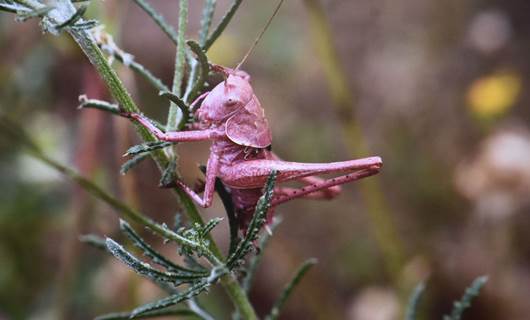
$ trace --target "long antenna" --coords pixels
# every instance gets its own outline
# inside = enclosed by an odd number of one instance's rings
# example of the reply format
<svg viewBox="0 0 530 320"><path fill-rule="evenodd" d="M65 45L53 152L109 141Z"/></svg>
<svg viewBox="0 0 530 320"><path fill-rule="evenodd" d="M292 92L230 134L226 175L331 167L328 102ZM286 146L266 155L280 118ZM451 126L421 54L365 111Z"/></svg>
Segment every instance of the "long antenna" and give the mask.
<svg viewBox="0 0 530 320"><path fill-rule="evenodd" d="M239 64L236 66L235 70L239 70L242 65L246 60L255 48L258 43L270 25L272 21L277 14L280 8L284 1L285 0L280 0L276 7L274 12L271 16L266 24L258 36L255 40L253 44L249 49Z"/></svg>

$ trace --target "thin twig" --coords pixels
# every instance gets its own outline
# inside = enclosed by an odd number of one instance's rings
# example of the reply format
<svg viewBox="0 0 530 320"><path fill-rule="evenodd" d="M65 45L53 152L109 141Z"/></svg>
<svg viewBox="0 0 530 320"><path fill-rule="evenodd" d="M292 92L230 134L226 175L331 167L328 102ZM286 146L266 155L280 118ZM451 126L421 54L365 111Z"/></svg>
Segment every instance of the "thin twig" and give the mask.
<svg viewBox="0 0 530 320"><path fill-rule="evenodd" d="M281 294L277 300L274 304L269 315L264 319L269 320L275 320L279 316L280 312L291 293L311 267L317 263L316 259L310 259L305 261L296 272L294 277L292 279L284 288Z"/></svg>
<svg viewBox="0 0 530 320"><path fill-rule="evenodd" d="M203 8L201 20L201 26L199 32L199 47L203 48L208 38L208 34L211 26L216 4L216 0L207 0ZM190 70L189 77L184 97L184 101L191 102L194 98L190 94L194 89L197 75L198 61L192 57L192 55L188 53L187 57L190 65Z"/></svg>
<svg viewBox="0 0 530 320"><path fill-rule="evenodd" d="M334 43L332 31L320 0L303 0L308 12L309 24L316 51L323 69L328 87L341 123L341 130L348 148L352 154L369 154L361 128L355 117L355 103L353 94L347 80L346 69L342 66ZM370 178L358 186L366 205L366 209L371 221L371 228L384 257L386 270L396 283L400 281L401 271L405 258L404 246L393 223L389 208L384 194L377 178Z"/></svg>
<svg viewBox="0 0 530 320"><path fill-rule="evenodd" d="M169 89L159 78L154 75L144 66L134 60L134 56L121 49L115 42L111 35L104 31L102 27L94 28L91 32L99 47L113 58L117 60L127 67L128 67L148 81L152 85L160 91L169 91Z"/></svg>
<svg viewBox="0 0 530 320"><path fill-rule="evenodd" d="M206 0L206 1L203 8L201 20L201 25L199 33L199 44L203 47L208 38L208 34L211 26L217 0Z"/></svg>
<svg viewBox="0 0 530 320"><path fill-rule="evenodd" d="M212 33L208 38L203 46L203 50L207 52L208 50L213 44L221 34L224 30L235 14L237 10L241 4L243 0L233 0L232 4L228 10L222 18L220 22Z"/></svg>
<svg viewBox="0 0 530 320"><path fill-rule="evenodd" d="M144 0L134 0L134 2L150 16L154 21L171 40L175 45L178 45L178 40L177 34L174 28L169 24L165 21L164 17L157 12L153 7Z"/></svg>
<svg viewBox="0 0 530 320"><path fill-rule="evenodd" d="M415 287L412 294L409 299L406 310L405 317L406 320L416 320L417 314L418 305L426 286L424 282L422 281Z"/></svg>
<svg viewBox="0 0 530 320"><path fill-rule="evenodd" d="M188 0L180 0L178 29L177 42L177 50L175 58L175 67L172 88L172 93L180 98L181 95L181 88L183 83L185 63L186 53L186 48L185 37L188 20ZM175 103L170 103L170 106L167 121L167 131L174 131L178 128L178 124L182 121L182 114L179 107ZM181 114L178 120L179 114Z"/></svg>
<svg viewBox="0 0 530 320"><path fill-rule="evenodd" d="M203 88L208 76L210 68L206 54L202 49L199 43L192 40L188 40L187 43L191 50L196 54L197 58L192 67L195 68L195 74L197 69L197 61L201 71L196 80L194 80L195 76L190 75L190 79L188 81L188 87L184 96L183 100L187 102L193 101L203 89Z"/></svg>
<svg viewBox="0 0 530 320"><path fill-rule="evenodd" d="M160 91L169 91L169 88L157 77L153 74L145 67L139 63L134 60L127 63L124 61L122 56L117 54L112 55L119 61L137 73L145 79L155 88Z"/></svg>
<svg viewBox="0 0 530 320"><path fill-rule="evenodd" d="M165 238L170 239L182 245L196 248L200 245L192 241L179 235L167 228L155 222L138 211L128 206L118 199L114 197L90 180L82 176L72 169L56 161L49 157L40 149L20 126L7 118L3 117L0 120L0 128L4 134L14 140L18 141L25 146L31 155L68 177L78 184L86 191L97 198L103 201L120 213L127 219L146 226L154 232Z"/></svg>

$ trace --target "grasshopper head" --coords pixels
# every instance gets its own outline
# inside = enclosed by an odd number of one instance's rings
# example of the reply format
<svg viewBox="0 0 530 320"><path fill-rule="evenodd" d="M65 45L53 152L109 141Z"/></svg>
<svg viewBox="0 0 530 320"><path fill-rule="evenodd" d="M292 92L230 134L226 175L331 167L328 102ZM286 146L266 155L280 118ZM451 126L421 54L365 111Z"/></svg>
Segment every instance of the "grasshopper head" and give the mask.
<svg viewBox="0 0 530 320"><path fill-rule="evenodd" d="M200 122L205 123L219 123L224 121L232 115L236 113L246 106L252 98L253 94L252 88L249 82L249 76L246 72L237 70L237 72L230 73L226 79L226 80L218 84L208 95L204 100L201 106L197 111L197 116Z"/></svg>

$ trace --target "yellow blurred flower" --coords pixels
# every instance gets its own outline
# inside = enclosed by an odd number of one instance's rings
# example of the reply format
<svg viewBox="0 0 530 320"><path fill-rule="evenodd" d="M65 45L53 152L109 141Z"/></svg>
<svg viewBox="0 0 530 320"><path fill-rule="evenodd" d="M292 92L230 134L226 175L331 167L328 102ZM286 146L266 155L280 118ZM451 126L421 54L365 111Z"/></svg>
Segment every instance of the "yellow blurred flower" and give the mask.
<svg viewBox="0 0 530 320"><path fill-rule="evenodd" d="M520 95L522 85L520 76L514 73L508 72L502 72L482 77L474 81L468 90L467 97L468 105L473 113L480 117L489 117L501 115L516 103Z"/></svg>

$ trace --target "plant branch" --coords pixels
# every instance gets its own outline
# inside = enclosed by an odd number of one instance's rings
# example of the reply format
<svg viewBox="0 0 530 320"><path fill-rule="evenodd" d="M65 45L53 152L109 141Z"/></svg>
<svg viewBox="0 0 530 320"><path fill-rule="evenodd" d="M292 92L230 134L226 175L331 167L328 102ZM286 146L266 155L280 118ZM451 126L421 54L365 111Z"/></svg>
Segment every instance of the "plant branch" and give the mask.
<svg viewBox="0 0 530 320"><path fill-rule="evenodd" d="M172 88L172 93L178 97L181 97L181 90L183 82L186 57L186 48L185 37L188 20L188 0L180 0L178 32L177 39L177 47L175 61L175 67ZM183 118L183 114L179 107L174 103L170 103L169 113L167 120L167 131L174 131L178 129L178 123L182 122Z"/></svg>
<svg viewBox="0 0 530 320"><path fill-rule="evenodd" d="M424 282L422 281L415 287L409 299L406 310L405 317L406 320L416 320L417 316L417 311L419 303L423 293L425 290L426 286Z"/></svg>
<svg viewBox="0 0 530 320"><path fill-rule="evenodd" d="M203 8L201 22L201 26L199 32L199 43L200 48L203 48L207 40L209 31L211 26L217 0L207 0ZM184 100L189 102L196 98L190 93L195 90L196 85L195 85L197 74L198 61L192 58L191 54L188 54L188 58L190 66L190 72L185 94L184 96ZM209 72L207 70L206 74Z"/></svg>
<svg viewBox="0 0 530 320"><path fill-rule="evenodd" d="M299 283L303 277L309 270L313 266L317 263L316 259L309 259L303 263L295 273L295 274L291 281L286 285L278 299L274 304L269 315L264 319L269 320L274 320L278 318L280 312L293 290Z"/></svg>
<svg viewBox="0 0 530 320"><path fill-rule="evenodd" d="M333 39L333 34L329 24L320 0L303 0L308 11L312 36L315 42L315 47L324 72L328 87L341 123L341 129L350 154L365 155L369 153L360 127L354 116L355 104L354 97L348 85L348 80L340 61ZM387 272L393 279L398 284L405 258L404 247L391 218L384 194L376 176L359 184L360 191L370 218L372 231L384 256Z"/></svg>
<svg viewBox="0 0 530 320"><path fill-rule="evenodd" d="M156 233L166 238L173 240L182 245L193 247L197 247L197 244L160 225L138 211L135 210L111 195L93 182L77 173L74 169L68 167L49 157L39 148L19 125L10 120L5 117L0 117L0 129L3 134L11 139L19 142L26 147L30 154L39 160L53 168L62 174L68 177L81 186L87 192L106 203L124 216L123 217L140 224L144 225Z"/></svg>
<svg viewBox="0 0 530 320"><path fill-rule="evenodd" d="M162 310L154 311L147 313L134 317L134 319L141 319L156 318L166 316L191 317L195 318L199 318L197 314L194 311L185 309L168 309ZM112 313L96 317L94 320L126 320L131 319L131 312L118 312L116 313Z"/></svg>
<svg viewBox="0 0 530 320"><path fill-rule="evenodd" d="M163 16L158 13L155 9L144 0L134 0L135 3L151 17L154 21L162 30L174 44L178 46L178 37L173 27L166 22Z"/></svg>
<svg viewBox="0 0 530 320"><path fill-rule="evenodd" d="M202 12L201 25L199 33L199 43L202 47L206 43L208 36L209 31L211 26L217 0L206 0L204 7Z"/></svg>
<svg viewBox="0 0 530 320"><path fill-rule="evenodd" d="M207 52L208 50L222 33L235 14L237 10L241 4L243 0L233 0L232 4L228 10L222 18L220 22L212 33L205 42L203 46L203 50Z"/></svg>

